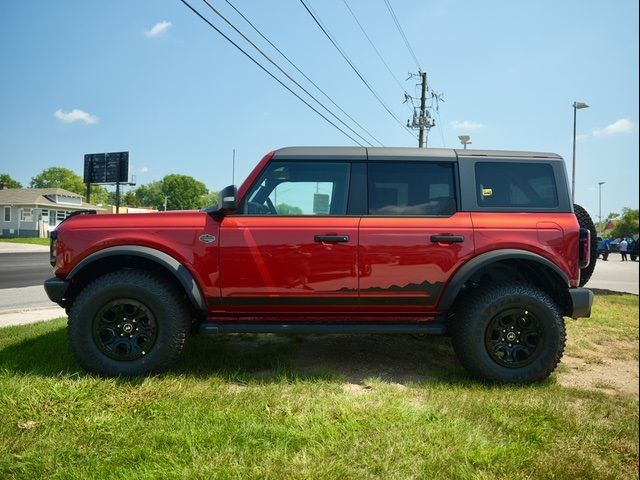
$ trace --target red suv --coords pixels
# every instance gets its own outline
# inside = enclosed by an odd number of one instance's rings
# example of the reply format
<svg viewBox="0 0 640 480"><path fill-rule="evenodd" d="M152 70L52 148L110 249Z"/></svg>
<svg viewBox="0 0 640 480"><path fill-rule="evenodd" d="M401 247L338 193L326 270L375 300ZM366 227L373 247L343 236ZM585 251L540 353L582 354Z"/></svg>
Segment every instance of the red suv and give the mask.
<svg viewBox="0 0 640 480"><path fill-rule="evenodd" d="M83 368L106 375L135 375L166 370L179 356L189 333L273 332L421 333L450 336L461 363L474 374L489 381L527 383L544 379L556 368L565 347L564 317L589 317L594 295L582 287L593 269L596 248L591 251L593 225L585 211L571 204L564 163L556 154L438 149L305 147L280 149L265 156L238 190L228 186L221 193L219 206L207 210L124 215L77 215L62 223L52 237L51 258L55 276L44 283L49 297L67 309L69 342Z"/></svg>

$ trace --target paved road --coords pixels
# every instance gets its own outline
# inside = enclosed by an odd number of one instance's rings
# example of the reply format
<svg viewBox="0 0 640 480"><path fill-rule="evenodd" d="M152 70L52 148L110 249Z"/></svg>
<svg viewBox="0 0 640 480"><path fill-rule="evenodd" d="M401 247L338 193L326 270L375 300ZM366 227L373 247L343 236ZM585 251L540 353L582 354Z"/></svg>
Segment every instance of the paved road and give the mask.
<svg viewBox="0 0 640 480"><path fill-rule="evenodd" d="M611 254L607 262L600 260L597 261L595 270L591 280L587 283L586 288L592 288L605 289L615 291L639 294L640 262L620 262L620 254Z"/></svg>
<svg viewBox="0 0 640 480"><path fill-rule="evenodd" d="M48 253L42 252L16 252L14 253L0 253L0 289L27 287L35 285L42 285L43 281L52 275L52 269L49 263L49 258Z"/></svg>

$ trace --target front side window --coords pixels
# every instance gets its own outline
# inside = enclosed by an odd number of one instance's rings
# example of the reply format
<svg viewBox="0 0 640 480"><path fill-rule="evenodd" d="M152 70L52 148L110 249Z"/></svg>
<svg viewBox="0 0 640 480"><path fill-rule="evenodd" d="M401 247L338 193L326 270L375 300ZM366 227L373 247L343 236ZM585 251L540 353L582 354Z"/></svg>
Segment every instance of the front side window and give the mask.
<svg viewBox="0 0 640 480"><path fill-rule="evenodd" d="M346 162L308 162L304 161L296 162L281 162L275 161L270 163L249 192L244 207L244 215L282 215L286 216L309 215L346 215L350 168L350 164Z"/></svg>
<svg viewBox="0 0 640 480"><path fill-rule="evenodd" d="M6 222L10 222L11 220L11 207L4 207L4 221Z"/></svg>
<svg viewBox="0 0 640 480"><path fill-rule="evenodd" d="M449 163L426 162L392 163L376 163L368 164L368 194L369 214L379 216L450 216L456 211L453 164Z"/></svg>
<svg viewBox="0 0 640 480"><path fill-rule="evenodd" d="M555 176L551 165L542 163L479 162L475 166L477 202L480 207L554 208L558 206Z"/></svg>

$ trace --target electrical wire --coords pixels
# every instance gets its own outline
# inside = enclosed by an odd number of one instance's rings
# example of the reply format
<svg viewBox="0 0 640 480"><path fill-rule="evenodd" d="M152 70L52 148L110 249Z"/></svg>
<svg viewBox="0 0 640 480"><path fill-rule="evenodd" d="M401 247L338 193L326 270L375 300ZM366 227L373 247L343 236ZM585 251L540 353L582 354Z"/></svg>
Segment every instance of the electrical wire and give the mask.
<svg viewBox="0 0 640 480"><path fill-rule="evenodd" d="M346 136L359 146L363 146L362 144L334 123L295 92L282 81L256 60L241 47L214 25L196 9L185 0L180 0L180 1L225 39L248 58L261 69L302 102L335 128Z"/></svg>
<svg viewBox="0 0 640 480"><path fill-rule="evenodd" d="M388 10L399 32L403 39L406 46L416 65L421 72L422 70L420 64L410 44L394 11L391 5L389 0L384 0Z"/></svg>
<svg viewBox="0 0 640 480"><path fill-rule="evenodd" d="M405 95L409 95L404 87L393 72L371 39L367 33L359 20L349 5L346 0L343 0L343 2L353 18L366 38L378 57L384 65L389 73L393 78Z"/></svg>
<svg viewBox="0 0 640 480"><path fill-rule="evenodd" d="M305 0L299 0L307 12L312 18L324 34L338 51L344 59L368 89L392 118L405 130L414 138L417 138L415 134L404 125L390 109L380 97L370 84L355 66L346 53L339 45L337 41L330 33L327 27L322 23L317 14L307 3Z"/></svg>
<svg viewBox="0 0 640 480"><path fill-rule="evenodd" d="M268 38L263 33L229 0L225 0L228 5L248 24L252 27L254 31L264 39L268 43L296 70L320 92L326 98L347 117L357 125L361 129L365 132L376 142L380 145L384 146L372 133L358 122L341 107L319 86L308 76L283 52Z"/></svg>
<svg viewBox="0 0 640 480"><path fill-rule="evenodd" d="M234 30L269 62L279 70L284 75L299 88L310 97L322 108L344 126L365 143L371 146L373 145L342 120L321 102L311 93L292 77L272 59L261 49L243 33L207 0L202 0L211 10Z"/></svg>

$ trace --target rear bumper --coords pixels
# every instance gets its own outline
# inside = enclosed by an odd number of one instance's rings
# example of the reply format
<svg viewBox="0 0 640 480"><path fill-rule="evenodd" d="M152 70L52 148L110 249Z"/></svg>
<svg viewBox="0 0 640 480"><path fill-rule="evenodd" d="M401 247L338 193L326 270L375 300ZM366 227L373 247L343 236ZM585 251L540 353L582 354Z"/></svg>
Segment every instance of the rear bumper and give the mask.
<svg viewBox="0 0 640 480"><path fill-rule="evenodd" d="M60 305L64 307L64 301L65 295L68 289L70 282L57 277L53 277L48 279L44 282L44 287L48 297L51 301Z"/></svg>
<svg viewBox="0 0 640 480"><path fill-rule="evenodd" d="M583 288L571 288L569 292L572 302L572 311L571 318L588 318L591 314L591 308L593 303L594 295L591 290Z"/></svg>

